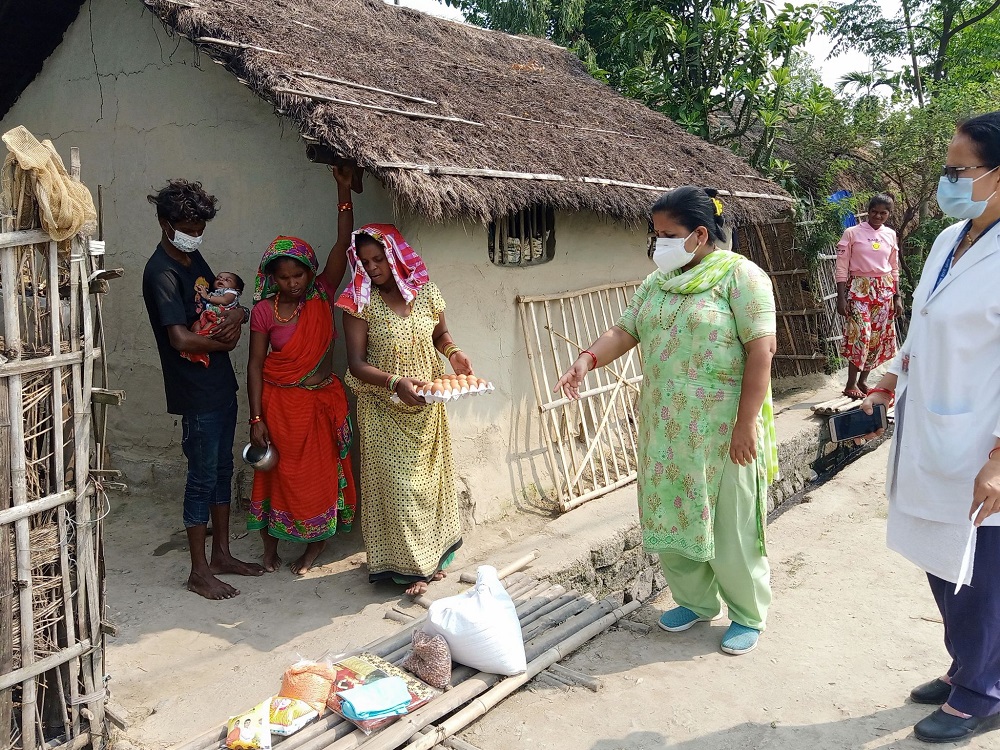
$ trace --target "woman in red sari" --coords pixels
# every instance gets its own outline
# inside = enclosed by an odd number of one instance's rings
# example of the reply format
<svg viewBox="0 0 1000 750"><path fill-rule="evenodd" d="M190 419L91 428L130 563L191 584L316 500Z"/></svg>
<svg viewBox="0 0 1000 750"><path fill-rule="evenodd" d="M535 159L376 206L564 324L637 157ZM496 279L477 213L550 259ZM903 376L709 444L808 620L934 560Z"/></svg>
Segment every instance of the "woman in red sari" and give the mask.
<svg viewBox="0 0 1000 750"><path fill-rule="evenodd" d="M252 312L248 377L251 442L260 448L272 442L280 457L274 470L255 473L247 528L260 531L264 543L264 569L274 571L282 564L277 552L278 539L306 543L305 553L289 566L297 575L307 572L337 530L350 531L356 507L356 494L349 456L352 434L348 403L342 383L333 372L333 351L336 338L332 305L346 266L346 253L353 225L350 189L352 170L336 169L339 201L338 239L321 273L314 250L300 238L279 236L263 255L255 286L255 306Z"/></svg>

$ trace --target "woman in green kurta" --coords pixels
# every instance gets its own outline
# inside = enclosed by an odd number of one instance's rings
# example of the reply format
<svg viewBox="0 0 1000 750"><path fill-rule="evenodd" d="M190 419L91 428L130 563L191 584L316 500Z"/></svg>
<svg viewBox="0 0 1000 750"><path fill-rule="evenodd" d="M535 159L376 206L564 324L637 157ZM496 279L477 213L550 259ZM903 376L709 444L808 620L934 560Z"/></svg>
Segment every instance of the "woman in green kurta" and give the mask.
<svg viewBox="0 0 1000 750"><path fill-rule="evenodd" d="M407 586L408 595L423 594L431 581L441 579L462 543L448 419L443 403L427 404L416 392L419 387L444 373L442 354L458 374L472 374L471 361L453 342L445 320L445 302L437 286L430 280L423 261L393 225L370 224L355 232L347 254L352 278L336 305L345 311L344 324L350 372L345 382L356 393L361 445L361 523L366 548L370 582L390 580Z"/></svg>
<svg viewBox="0 0 1000 750"><path fill-rule="evenodd" d="M722 205L714 191L688 186L671 191L654 204L652 218L657 240L652 257L659 268L644 281L617 325L602 335L562 377L557 385L576 398L587 371L616 359L638 344L642 355L644 380L639 401L639 454L638 499L644 548L658 556L677 607L663 614L661 628L674 633L718 617L725 601L732 624L721 642L724 653L744 654L756 646L771 598L764 535L768 484L777 477L777 458L770 390L770 364L776 347L775 306L769 277L746 257L715 247L725 239Z"/></svg>

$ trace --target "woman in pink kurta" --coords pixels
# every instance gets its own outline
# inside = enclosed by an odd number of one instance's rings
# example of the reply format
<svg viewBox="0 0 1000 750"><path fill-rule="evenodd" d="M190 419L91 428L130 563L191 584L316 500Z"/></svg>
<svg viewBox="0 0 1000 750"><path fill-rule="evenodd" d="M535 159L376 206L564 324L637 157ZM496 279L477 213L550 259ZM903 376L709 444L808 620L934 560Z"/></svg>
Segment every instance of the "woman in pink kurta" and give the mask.
<svg viewBox="0 0 1000 750"><path fill-rule="evenodd" d="M838 312L847 319L843 355L849 362L849 375L844 394L859 401L868 393L867 377L871 371L894 357L897 347L894 324L895 317L904 314L899 289L898 243L895 231L885 225L893 208L892 197L879 193L869 201L867 220L846 230L837 246L837 270Z"/></svg>

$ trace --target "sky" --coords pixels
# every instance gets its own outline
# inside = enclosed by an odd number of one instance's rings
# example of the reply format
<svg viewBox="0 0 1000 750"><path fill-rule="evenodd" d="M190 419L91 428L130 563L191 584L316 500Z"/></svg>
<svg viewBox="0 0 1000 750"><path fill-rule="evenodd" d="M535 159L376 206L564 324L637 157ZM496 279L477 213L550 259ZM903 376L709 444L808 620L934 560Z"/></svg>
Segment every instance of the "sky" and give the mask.
<svg viewBox="0 0 1000 750"><path fill-rule="evenodd" d="M808 44L806 50L814 58L816 67L820 70L824 83L832 87L847 73L866 68L866 64L863 58L855 54L847 54L828 59L832 46L831 40L823 35L815 35ZM458 21L464 20L461 12L454 8L449 7L439 0L399 0L399 4L434 15ZM900 9L900 0L883 0L882 5L885 14L895 14ZM790 0L797 6L815 0Z"/></svg>

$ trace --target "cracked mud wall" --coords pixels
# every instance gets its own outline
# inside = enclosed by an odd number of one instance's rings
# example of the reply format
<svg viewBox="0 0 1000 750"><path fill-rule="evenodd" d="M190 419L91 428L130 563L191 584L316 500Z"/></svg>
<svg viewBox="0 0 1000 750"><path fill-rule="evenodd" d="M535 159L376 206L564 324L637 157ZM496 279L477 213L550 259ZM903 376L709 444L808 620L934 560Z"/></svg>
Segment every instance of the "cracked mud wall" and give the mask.
<svg viewBox="0 0 1000 750"><path fill-rule="evenodd" d="M108 267L125 267L126 277L115 283L106 304L112 387L128 390L126 404L111 413L115 465L126 470L130 485L139 490L153 488L158 501L178 503L185 465L180 448L180 419L166 414L161 375L141 295L141 272L160 235L146 195L172 176L199 180L220 199L220 213L207 229L204 252L214 271L235 270L251 285L259 256L276 234L292 234L308 240L323 256L336 235L336 195L333 179L324 167L308 163L296 128L184 39L171 38L137 0L95 0L87 3L44 68L0 124L2 132L21 123L40 138L50 138L67 159L70 146L80 146L84 180L94 193L102 184ZM480 523L516 508L537 508L550 483L515 298L517 294L549 293L638 278L652 270L644 251L644 234L592 215L556 215L556 259L535 269L500 269L488 263L486 228L475 224L432 225L413 215L395 215L389 194L369 176L364 194L355 198L358 223L394 221L425 260L448 303L448 322L457 342L469 353L478 373L497 384L495 394L450 406L458 485L466 521ZM246 336L232 356L241 385L245 380ZM241 386L241 418L236 443L245 441L246 396ZM340 371L346 366L343 350L337 351Z"/></svg>

